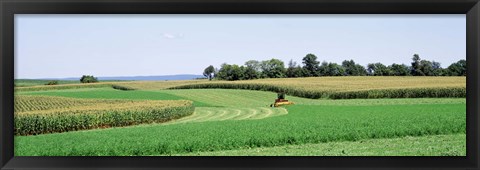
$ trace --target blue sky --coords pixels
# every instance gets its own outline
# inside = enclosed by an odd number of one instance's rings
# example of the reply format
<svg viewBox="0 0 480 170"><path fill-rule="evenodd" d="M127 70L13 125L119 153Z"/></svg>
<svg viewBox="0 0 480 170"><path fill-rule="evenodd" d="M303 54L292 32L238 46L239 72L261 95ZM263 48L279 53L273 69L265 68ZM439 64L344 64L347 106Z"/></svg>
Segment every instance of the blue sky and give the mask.
<svg viewBox="0 0 480 170"><path fill-rule="evenodd" d="M413 54L418 53L422 59L434 60L440 62L443 68L458 60L466 58L466 22L465 15L258 15L45 15L15 14L15 78L53 78L76 77L86 74L98 76L135 76L185 74L201 74L204 68L211 64L218 68L222 63L241 64L248 60L265 60L273 58L282 59L286 65L291 58L301 64L301 60L307 53L313 53L322 61L341 63L344 59L352 59L365 66L369 63L380 62L389 65L393 63L404 63L409 65Z"/></svg>

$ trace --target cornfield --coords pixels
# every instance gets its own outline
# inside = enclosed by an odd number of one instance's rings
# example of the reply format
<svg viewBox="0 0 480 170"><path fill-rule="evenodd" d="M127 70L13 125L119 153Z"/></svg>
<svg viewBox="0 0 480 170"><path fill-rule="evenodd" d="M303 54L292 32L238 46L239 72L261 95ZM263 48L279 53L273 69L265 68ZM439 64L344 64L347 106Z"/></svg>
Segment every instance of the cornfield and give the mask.
<svg viewBox="0 0 480 170"><path fill-rule="evenodd" d="M15 95L14 101L15 99L14 110L16 112L21 112L34 111L54 109L67 108L79 106L83 106L92 105L100 103L105 103L116 104L128 102L128 100L112 100L90 99L81 99L62 97L44 96L34 95L36 96L24 95Z"/></svg>
<svg viewBox="0 0 480 170"><path fill-rule="evenodd" d="M80 101L83 99L71 99L64 102L58 102L63 98L53 99L57 97L46 97L54 100L38 100L44 104L32 102L33 96L23 96L15 99L16 106L14 120L14 135L32 135L73 131L100 128L126 126L147 123L155 123L164 122L193 114L194 108L191 101L182 100L170 101L166 100L162 101L154 101L104 100L90 100ZM37 106L42 105L38 108L32 107L39 110L28 109L29 106ZM45 99L45 97L40 96L39 99Z"/></svg>
<svg viewBox="0 0 480 170"><path fill-rule="evenodd" d="M108 83L97 83L79 84L69 84L50 86L43 85L37 86L20 87L16 87L15 90L16 92L31 91L35 91L54 90L75 89L84 88L95 88L108 87L112 87L113 84L110 82L106 82Z"/></svg>
<svg viewBox="0 0 480 170"><path fill-rule="evenodd" d="M288 88L303 91L327 92L331 91L336 92L359 91L390 89L412 89L461 88L466 88L466 77L424 77L402 76L376 76L374 77L368 76L348 77L319 77L297 78L286 78L264 79L251 80L233 81L219 81L197 80L160 81L143 81L121 82L108 82L88 84L73 84L50 86L42 86L16 87L15 90L19 92L26 91L58 90L65 89L111 87L122 90L149 90L172 89L193 86L208 86L204 84L213 84L212 87L220 88L225 85L215 85L218 84L239 85L246 86L266 86L264 87L256 87L251 89L267 88L274 89ZM246 90L251 88L242 88Z"/></svg>
<svg viewBox="0 0 480 170"><path fill-rule="evenodd" d="M197 84L180 86L169 88L172 89L199 89L210 88L233 89L259 90L264 91L283 92L289 95L300 97L315 99L321 98L340 99L372 98L429 98L427 97L436 98L453 98L466 97L466 87L455 87L433 88L414 88L392 89L377 89L353 91L316 90L310 90L302 89L286 86L263 84L238 84L216 83L209 84Z"/></svg>

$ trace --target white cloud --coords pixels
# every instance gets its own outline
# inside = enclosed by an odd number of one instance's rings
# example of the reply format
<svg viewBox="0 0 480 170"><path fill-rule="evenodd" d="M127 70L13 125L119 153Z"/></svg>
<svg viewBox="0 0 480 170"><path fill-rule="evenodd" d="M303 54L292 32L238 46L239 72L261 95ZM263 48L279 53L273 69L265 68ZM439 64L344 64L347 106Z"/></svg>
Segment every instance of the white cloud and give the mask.
<svg viewBox="0 0 480 170"><path fill-rule="evenodd" d="M172 34L166 33L165 34L164 32L163 37L170 39L172 39L176 38L176 36Z"/></svg>
<svg viewBox="0 0 480 170"><path fill-rule="evenodd" d="M164 33L163 36L164 38L171 39L183 38L184 35L182 34L178 34Z"/></svg>

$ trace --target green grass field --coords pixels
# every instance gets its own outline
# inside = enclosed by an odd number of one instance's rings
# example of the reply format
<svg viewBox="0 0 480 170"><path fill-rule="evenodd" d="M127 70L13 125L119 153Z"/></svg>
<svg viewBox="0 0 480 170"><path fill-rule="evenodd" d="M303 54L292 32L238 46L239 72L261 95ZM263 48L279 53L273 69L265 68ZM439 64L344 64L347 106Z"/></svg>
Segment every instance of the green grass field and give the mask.
<svg viewBox="0 0 480 170"><path fill-rule="evenodd" d="M403 156L407 155L412 156L466 156L466 134L454 134L452 135L438 135L415 137L388 138L386 139L369 139L356 141L320 143L316 144L289 145L273 147L254 148L250 149L230 150L207 152L201 152L182 154L172 154L175 156L299 156L297 155L306 156Z"/></svg>
<svg viewBox="0 0 480 170"><path fill-rule="evenodd" d="M19 95L59 96L73 98L106 99L139 100L192 100L196 111L190 116L165 123L154 123L131 126L89 130L31 136L15 136L15 156L54 156L77 155L99 156L154 155L300 155L459 155L465 155L466 107L466 98L366 99L347 99L343 100L311 99L287 96L295 105L279 108L268 107L276 97L276 92L228 89L191 89L175 90L157 89L126 91L104 87L97 88L15 92ZM389 146L388 152L381 154L381 146ZM311 148L316 148L317 152L310 152Z"/></svg>

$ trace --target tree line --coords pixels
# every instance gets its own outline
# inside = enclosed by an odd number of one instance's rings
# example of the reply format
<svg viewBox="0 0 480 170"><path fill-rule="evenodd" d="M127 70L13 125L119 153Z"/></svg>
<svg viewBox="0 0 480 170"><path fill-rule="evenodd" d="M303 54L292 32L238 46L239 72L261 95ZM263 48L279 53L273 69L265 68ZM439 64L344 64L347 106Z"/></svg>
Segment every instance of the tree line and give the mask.
<svg viewBox="0 0 480 170"><path fill-rule="evenodd" d="M375 63L370 63L365 67L357 63L353 60L345 60L340 64L324 61L320 63L314 54L307 54L302 60L302 64L298 64L290 59L286 68L283 61L274 58L262 61L252 60L247 61L244 65L230 64L225 63L221 65L219 69L211 65L204 69L203 75L210 80L214 79L223 80L247 80L265 78L284 78L307 77L336 76L466 76L466 60L460 60L452 64L446 68L442 68L439 62L424 60L421 59L418 54L413 54L411 65L399 64L394 63L388 66L379 62Z"/></svg>

